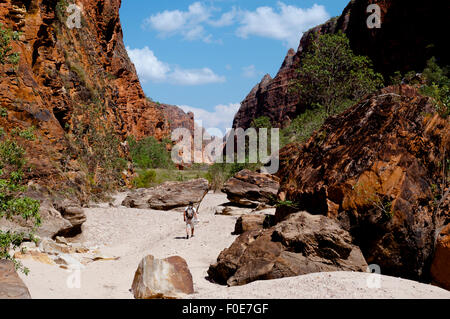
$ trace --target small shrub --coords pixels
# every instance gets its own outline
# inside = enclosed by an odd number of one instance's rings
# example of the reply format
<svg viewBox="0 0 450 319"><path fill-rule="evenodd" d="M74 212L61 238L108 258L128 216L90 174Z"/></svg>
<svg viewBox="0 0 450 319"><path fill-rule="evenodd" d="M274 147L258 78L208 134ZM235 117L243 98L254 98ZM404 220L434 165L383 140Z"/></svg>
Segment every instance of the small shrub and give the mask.
<svg viewBox="0 0 450 319"><path fill-rule="evenodd" d="M162 168L169 169L174 168L174 165L171 159L171 155L165 146L171 141L165 140L160 142L153 137L148 137L138 141L132 136L128 137L128 141L130 148L130 153L133 160L133 163L142 169Z"/></svg>
<svg viewBox="0 0 450 319"><path fill-rule="evenodd" d="M156 172L153 170L142 170L138 172L138 176L133 180L133 186L136 188L147 188L151 187L152 183L154 183L156 179Z"/></svg>

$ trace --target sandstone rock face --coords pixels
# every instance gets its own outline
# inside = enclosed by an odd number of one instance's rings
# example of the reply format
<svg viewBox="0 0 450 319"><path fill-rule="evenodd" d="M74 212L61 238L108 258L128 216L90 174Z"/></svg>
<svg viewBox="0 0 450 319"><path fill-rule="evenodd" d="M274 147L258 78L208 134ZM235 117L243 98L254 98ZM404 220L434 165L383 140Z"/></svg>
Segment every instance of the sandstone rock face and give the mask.
<svg viewBox="0 0 450 319"><path fill-rule="evenodd" d="M293 214L286 220L267 230L258 230L245 232L228 248L221 252L216 264L210 266L208 273L209 277L219 284L227 284L231 286L242 285L258 280L264 280L295 276L314 272L331 271L366 271L367 264L359 248L353 244L350 234L346 231L335 221L324 216L316 216L303 212Z"/></svg>
<svg viewBox="0 0 450 319"><path fill-rule="evenodd" d="M150 189L139 189L131 192L122 203L122 205L127 207L144 209L167 210L187 206L189 202L200 203L209 190L209 182L205 179L198 179L184 182L167 182Z"/></svg>
<svg viewBox="0 0 450 319"><path fill-rule="evenodd" d="M338 19L334 18L322 25L314 28L303 35L297 51L290 49L277 75L273 79L268 75L253 89L241 104L241 108L235 116L233 127L248 128L255 117L267 116L272 120L272 124L277 127L285 127L299 114L303 112L305 108L294 94L289 91L289 83L296 78L296 70L301 64L301 57L304 51L309 47L312 34L336 33L341 30L348 35L353 50L356 54L368 56L373 60L375 69L384 75L387 80L396 70L405 73L412 70L419 72L424 69L425 62L435 55L443 66L450 63L450 53L446 45L445 40L436 30L446 30L446 16L450 9L450 3L446 1L435 1L431 2L400 0L358 0L350 2ZM381 7L382 15L382 27L378 29L369 29L366 22L369 15L366 11L369 4L377 4Z"/></svg>
<svg viewBox="0 0 450 319"><path fill-rule="evenodd" d="M132 286L132 292L136 299L171 299L180 298L185 295L194 293L192 276L185 260L178 256L171 257L161 260L156 259L150 255L144 258L139 265L134 278Z"/></svg>
<svg viewBox="0 0 450 319"><path fill-rule="evenodd" d="M266 215L241 215L237 220L235 226L234 234L239 235L249 231L251 231L263 229L265 221L266 221L267 217Z"/></svg>
<svg viewBox="0 0 450 319"><path fill-rule="evenodd" d="M140 138L153 135L158 139L169 135L170 129L179 125L193 126L190 116L179 110L174 113L175 107L164 107L148 100L142 89L134 67L129 58L125 49L119 15L121 0L81 0L76 2L82 9L82 19L81 28L69 28L66 23L69 15L66 11L65 1L31 0L6 0L0 2L0 25L23 33L20 40L12 43L13 51L20 53L20 62L16 70L10 66L0 66L0 106L8 111L7 117L0 117L0 124L8 135L13 128L24 129L34 126L37 139L30 142L24 141L29 163L34 167L25 177L52 189L68 188L82 193L91 191L87 186L88 174L97 182L108 174L100 167L95 167L95 157L99 150L95 150L96 134L123 142L128 134ZM108 153L117 153L117 157L128 159L126 145L118 145ZM80 164L80 153L91 158ZM165 117L171 113L172 123ZM93 134L90 138L86 137L86 132ZM185 114L181 120L176 117Z"/></svg>
<svg viewBox="0 0 450 319"><path fill-rule="evenodd" d="M274 204L279 188L279 181L277 177L270 175L253 172L249 170L243 170L227 181L223 186L222 191L227 194L227 197L231 202L242 206L255 207L262 203L265 204Z"/></svg>
<svg viewBox="0 0 450 319"><path fill-rule="evenodd" d="M280 151L280 170L278 174L281 178L280 198L294 203L295 208L337 219L355 238L369 264L379 264L383 274L413 279L428 279L433 249L436 226L442 224L446 214L445 210L437 211L433 203L444 184L442 173L437 167L441 166L450 147L450 123L436 114L431 99L420 95L414 88L405 85L386 88L362 101L339 116L329 118L321 129L304 145L292 144ZM282 220L291 210L279 208L277 212L277 220Z"/></svg>
<svg viewBox="0 0 450 319"><path fill-rule="evenodd" d="M46 237L53 238L56 236L63 236L72 237L80 233L82 224L86 221L86 217L82 208L76 204L65 201L52 203L48 200L44 200L41 204L39 212L41 219L41 226L35 231L36 235L42 238ZM16 215L12 220L0 219L0 229L4 231L11 230L17 232L23 232L27 233L31 231L33 227L32 221L27 221Z"/></svg>
<svg viewBox="0 0 450 319"><path fill-rule="evenodd" d="M15 269L13 262L4 260L0 260L0 299L32 299L28 289L18 275Z"/></svg>
<svg viewBox="0 0 450 319"><path fill-rule="evenodd" d="M437 240L435 254L433 262L431 269L431 273L432 277L434 283L445 289L450 290L450 225L447 225L441 232Z"/></svg>

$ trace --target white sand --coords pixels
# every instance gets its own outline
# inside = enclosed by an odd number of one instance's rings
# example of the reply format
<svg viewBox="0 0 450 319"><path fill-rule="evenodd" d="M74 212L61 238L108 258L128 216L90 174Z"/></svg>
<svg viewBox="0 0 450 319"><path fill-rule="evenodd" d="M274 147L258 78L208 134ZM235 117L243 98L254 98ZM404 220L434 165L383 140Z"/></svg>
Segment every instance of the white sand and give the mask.
<svg viewBox="0 0 450 319"><path fill-rule="evenodd" d="M75 275L59 267L39 263L31 260L22 260L31 271L28 276L21 275L33 298L61 298L65 299L80 298L133 298L129 290L137 267L141 259L148 254L161 258L178 255L186 259L193 276L195 291L193 298L450 298L450 292L439 288L401 279L382 276L381 289L371 289L367 287L367 274L355 273L323 273L276 280L256 282L240 287L226 287L214 284L206 280L207 270L223 249L229 247L236 237L231 235L237 218L232 216L214 216L214 207L227 201L223 194L208 194L202 203L195 237L188 240L184 239L185 229L181 212L165 212L124 208L96 208L86 209L87 221L83 227L83 235L77 240L90 248L98 246L103 254L121 258L114 261L99 261L88 264L80 273L81 283L80 288L68 288L67 281ZM122 193L118 198L119 203L123 197Z"/></svg>

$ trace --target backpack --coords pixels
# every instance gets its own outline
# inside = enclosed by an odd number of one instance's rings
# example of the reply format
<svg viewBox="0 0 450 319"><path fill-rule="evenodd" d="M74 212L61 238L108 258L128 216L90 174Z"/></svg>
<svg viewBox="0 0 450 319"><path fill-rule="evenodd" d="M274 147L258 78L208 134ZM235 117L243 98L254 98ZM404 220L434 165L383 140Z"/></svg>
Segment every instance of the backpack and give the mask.
<svg viewBox="0 0 450 319"><path fill-rule="evenodd" d="M192 219L194 216L194 211L193 207L188 207L186 211L186 214L188 219Z"/></svg>

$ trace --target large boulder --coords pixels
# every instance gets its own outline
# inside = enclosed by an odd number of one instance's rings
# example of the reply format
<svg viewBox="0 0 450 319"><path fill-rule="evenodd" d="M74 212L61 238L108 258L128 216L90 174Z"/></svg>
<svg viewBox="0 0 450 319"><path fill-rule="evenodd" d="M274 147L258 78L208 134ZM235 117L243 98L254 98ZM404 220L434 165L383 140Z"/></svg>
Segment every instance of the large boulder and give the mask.
<svg viewBox="0 0 450 319"><path fill-rule="evenodd" d="M196 179L184 182L167 182L153 188L145 189L138 189L131 192L122 203L122 205L127 207L144 209L167 210L187 206L189 202L200 203L209 190L209 182L205 179Z"/></svg>
<svg viewBox="0 0 450 319"><path fill-rule="evenodd" d="M57 236L71 236L79 234L81 231L81 225L86 221L86 217L82 208L73 203L69 205L65 202L59 202L52 203L48 200L42 200L39 212L41 219L41 226L36 231L36 235L43 238L46 237L53 238ZM0 219L0 230L4 231L11 230L11 231L28 233L34 226L32 220L25 220L20 216L15 216L10 220Z"/></svg>
<svg viewBox="0 0 450 319"><path fill-rule="evenodd" d="M434 283L450 291L450 224L443 229L439 235L437 240L435 253L433 263L431 268L431 272L432 278Z"/></svg>
<svg viewBox="0 0 450 319"><path fill-rule="evenodd" d="M254 214L249 214L247 215L243 215L238 218L236 222L235 227L234 233L235 235L239 235L249 231L251 231L263 229L265 224L270 224L269 220L271 216L270 215Z"/></svg>
<svg viewBox="0 0 450 319"><path fill-rule="evenodd" d="M259 173L248 170L244 170L239 172L225 183L222 189L223 192L227 194L227 198L231 202L241 206L256 207L261 204L275 204L275 203L279 189L279 179L272 175Z"/></svg>
<svg viewBox="0 0 450 319"><path fill-rule="evenodd" d="M428 281L430 276L429 269L433 259L435 233L445 216L439 213L434 202L442 192L444 176L441 169L450 148L450 122L436 113L434 100L420 94L416 88L406 85L389 87L374 93L339 115L328 118L323 126L304 144L291 144L280 151L280 169L277 174L281 179L279 198L299 210L325 215L340 221L344 228L352 234L370 264L377 264L381 267L383 274L417 280ZM282 220L292 211L292 207L281 207L277 209L277 221Z"/></svg>
<svg viewBox="0 0 450 319"><path fill-rule="evenodd" d="M71 225L71 227L67 229L63 229L56 235L69 237L77 235L82 232L82 225L87 219L83 208L79 204L72 202L68 200L65 200L61 202L55 202L54 207L59 211L63 218L69 221Z"/></svg>
<svg viewBox="0 0 450 319"><path fill-rule="evenodd" d="M194 293L192 276L185 260L178 256L170 257L162 260L156 259L150 254L141 261L135 274L131 289L136 299L173 299L182 297L185 295Z"/></svg>
<svg viewBox="0 0 450 319"><path fill-rule="evenodd" d="M18 275L15 269L14 262L5 260L0 260L0 299L32 299L28 289Z"/></svg>
<svg viewBox="0 0 450 319"><path fill-rule="evenodd" d="M258 280L274 279L301 275L315 272L334 271L366 271L367 264L359 248L352 243L352 237L335 221L324 216L314 215L304 212L299 212L290 216L284 221L266 230L256 230L246 232L237 238L231 246L220 253L216 264L210 266L208 274L211 279L220 284L227 284L231 286L242 285Z"/></svg>

